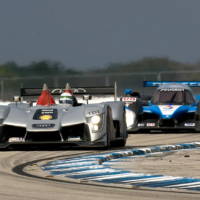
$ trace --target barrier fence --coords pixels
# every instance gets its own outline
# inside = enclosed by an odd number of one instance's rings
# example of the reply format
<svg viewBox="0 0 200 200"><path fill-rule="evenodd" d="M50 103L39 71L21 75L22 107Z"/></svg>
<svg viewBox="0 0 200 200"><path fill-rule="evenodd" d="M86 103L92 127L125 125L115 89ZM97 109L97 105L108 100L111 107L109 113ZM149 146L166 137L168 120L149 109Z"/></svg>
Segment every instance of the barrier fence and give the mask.
<svg viewBox="0 0 200 200"><path fill-rule="evenodd" d="M20 87L34 87L38 88L42 87L43 83L47 83L49 87L64 87L68 81L72 87L97 86L106 86L113 85L116 80L117 84L118 90L118 95L121 96L125 88L132 88L132 89L149 95L153 93L154 88L143 88L143 81L147 80L154 81L200 81L200 71L164 71L159 73L154 72L134 73L125 73L121 74L117 73L105 74L91 74L63 76L29 77L24 77L8 78L4 77L0 78L0 99L4 101L10 100L15 96L20 94ZM200 93L200 88L194 88L195 93Z"/></svg>

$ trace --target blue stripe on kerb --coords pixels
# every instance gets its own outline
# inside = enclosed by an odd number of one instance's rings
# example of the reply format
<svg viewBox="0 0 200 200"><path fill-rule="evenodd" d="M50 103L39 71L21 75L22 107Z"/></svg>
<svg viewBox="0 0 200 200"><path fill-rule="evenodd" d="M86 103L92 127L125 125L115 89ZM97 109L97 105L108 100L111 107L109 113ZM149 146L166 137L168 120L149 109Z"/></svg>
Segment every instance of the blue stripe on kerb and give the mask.
<svg viewBox="0 0 200 200"><path fill-rule="evenodd" d="M158 175L135 173L121 169L116 169L110 168L110 165L114 163L120 162L125 159L133 159L139 156L150 156L156 153L168 152L189 149L200 148L200 142L191 143L172 145L154 146L149 148L133 149L124 150L108 153L103 153L94 155L90 155L68 159L59 160L50 162L42 166L42 169L48 172L53 175L59 175L68 177L76 179L83 179L106 183L118 183L138 186L153 187L157 187L178 188L185 189L196 190L200 191L200 179L190 178L177 177Z"/></svg>
<svg viewBox="0 0 200 200"><path fill-rule="evenodd" d="M177 180L161 181L157 181L156 183L156 181L152 183L144 183L136 184L137 186L141 186L156 187L165 187L170 185L174 185L175 189L176 187L176 185L179 184L188 183L199 182L199 180L198 179L184 178L178 178Z"/></svg>
<svg viewBox="0 0 200 200"><path fill-rule="evenodd" d="M133 154L136 155L145 155L145 151L144 150L136 149L137 150L133 150Z"/></svg>
<svg viewBox="0 0 200 200"><path fill-rule="evenodd" d="M148 180L150 178L155 178L164 177L161 175L146 175L140 176L142 175L131 176L131 175L127 177L114 178L106 179L102 180L104 181L98 180L95 181L110 183L122 183L126 184L132 181L143 179L147 179Z"/></svg>
<svg viewBox="0 0 200 200"><path fill-rule="evenodd" d="M96 177L103 177L101 176L105 177L109 175L120 175L120 174L122 175L130 172L124 171L118 171L116 172L99 172L98 174L98 172L94 174L95 173L81 174L79 176L79 174L71 176L69 176L70 178L83 179L88 179Z"/></svg>
<svg viewBox="0 0 200 200"><path fill-rule="evenodd" d="M182 144L180 145L184 148L182 149L188 149L195 148L195 145L191 144Z"/></svg>
<svg viewBox="0 0 200 200"><path fill-rule="evenodd" d="M52 166L65 165L69 164L69 165L73 163L78 163L91 162L95 162L98 160L94 159L89 159L85 158L87 159L72 160L68 161L70 160L62 161L63 162L57 161L58 162L54 161L53 163L51 162L45 165L42 166L45 167L47 166L48 167Z"/></svg>
<svg viewBox="0 0 200 200"><path fill-rule="evenodd" d="M44 167L43 170L48 171L48 170L59 169L68 169L73 167L86 166L84 167L91 166L95 166L98 164L92 163L87 163L89 164L81 165L73 164L69 166L58 166Z"/></svg>
<svg viewBox="0 0 200 200"><path fill-rule="evenodd" d="M54 175L61 175L61 174L65 175L69 174L70 175L74 173L82 172L86 172L87 171L88 172L90 170L103 170L108 169L100 166L99 168L92 168L88 167L79 169L69 170L64 170L60 171L56 170L57 171L51 171L51 174Z"/></svg>
<svg viewBox="0 0 200 200"><path fill-rule="evenodd" d="M182 189L187 189L196 191L200 191L200 185L199 187L189 188L184 188Z"/></svg>
<svg viewBox="0 0 200 200"><path fill-rule="evenodd" d="M190 189L195 188L199 188L200 186L200 180L199 182L195 182L191 183L191 182L183 184L179 184L175 185L177 189L178 188L184 189L185 188L189 189L192 188ZM174 185L173 185L168 185L170 186L165 186L169 188L174 187Z"/></svg>

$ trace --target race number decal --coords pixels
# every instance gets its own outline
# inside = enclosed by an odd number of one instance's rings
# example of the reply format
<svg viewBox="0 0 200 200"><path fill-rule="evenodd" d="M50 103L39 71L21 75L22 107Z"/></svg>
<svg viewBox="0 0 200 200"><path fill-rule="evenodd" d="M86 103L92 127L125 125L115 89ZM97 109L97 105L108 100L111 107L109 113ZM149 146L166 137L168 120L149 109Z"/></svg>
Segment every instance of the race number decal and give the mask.
<svg viewBox="0 0 200 200"><path fill-rule="evenodd" d="M136 98L134 97L122 97L122 101L125 102L136 102Z"/></svg>

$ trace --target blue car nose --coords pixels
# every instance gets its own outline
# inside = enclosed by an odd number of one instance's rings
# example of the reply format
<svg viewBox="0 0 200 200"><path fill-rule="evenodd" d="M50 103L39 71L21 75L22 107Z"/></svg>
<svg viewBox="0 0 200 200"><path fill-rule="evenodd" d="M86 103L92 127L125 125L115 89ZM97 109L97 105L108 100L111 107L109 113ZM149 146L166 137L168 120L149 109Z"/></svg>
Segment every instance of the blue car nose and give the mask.
<svg viewBox="0 0 200 200"><path fill-rule="evenodd" d="M162 119L171 119L171 115L162 115Z"/></svg>

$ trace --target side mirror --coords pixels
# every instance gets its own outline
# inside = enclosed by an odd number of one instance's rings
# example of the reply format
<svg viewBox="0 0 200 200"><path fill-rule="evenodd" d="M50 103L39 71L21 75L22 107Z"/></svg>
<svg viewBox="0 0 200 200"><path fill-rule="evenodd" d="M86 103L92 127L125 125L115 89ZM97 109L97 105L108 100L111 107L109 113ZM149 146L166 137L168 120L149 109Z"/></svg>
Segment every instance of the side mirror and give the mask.
<svg viewBox="0 0 200 200"><path fill-rule="evenodd" d="M152 104L151 100L148 100L148 105L151 106Z"/></svg>
<svg viewBox="0 0 200 200"><path fill-rule="evenodd" d="M151 106L152 104L150 100L143 100L142 103L143 106Z"/></svg>
<svg viewBox="0 0 200 200"><path fill-rule="evenodd" d="M87 100L86 101L88 105L88 101L92 99L92 96L90 95L83 95L83 100Z"/></svg>
<svg viewBox="0 0 200 200"><path fill-rule="evenodd" d="M83 100L91 100L92 98L92 96L90 95L83 95Z"/></svg>

